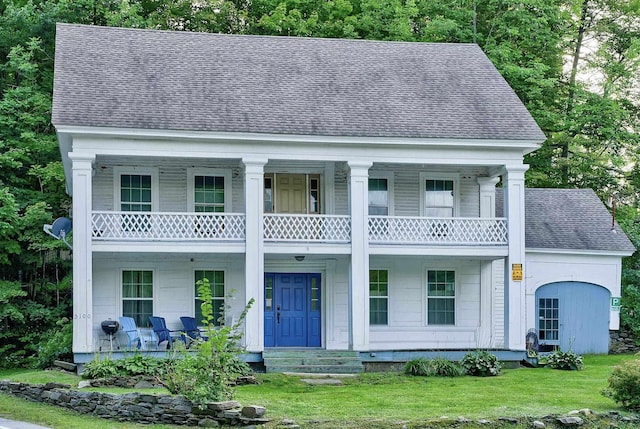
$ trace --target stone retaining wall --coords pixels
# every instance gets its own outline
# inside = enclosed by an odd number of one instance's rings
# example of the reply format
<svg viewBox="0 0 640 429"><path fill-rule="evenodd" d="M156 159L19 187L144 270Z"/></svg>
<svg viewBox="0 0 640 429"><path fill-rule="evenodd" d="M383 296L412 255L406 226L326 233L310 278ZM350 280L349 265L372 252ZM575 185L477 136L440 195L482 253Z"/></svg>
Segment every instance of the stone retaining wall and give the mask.
<svg viewBox="0 0 640 429"><path fill-rule="evenodd" d="M266 408L259 406L242 406L236 401L209 403L205 409L200 409L182 396L158 395L137 393L115 394L74 390L67 385L52 383L34 385L3 380L0 384L0 390L18 397L37 402L41 402L66 408L81 413L108 419L146 423L156 423L208 427L216 427L222 424L240 426L268 423L268 419L263 418Z"/></svg>
<svg viewBox="0 0 640 429"><path fill-rule="evenodd" d="M618 331L610 331L610 335L609 354L625 354L636 353L640 352L640 346L637 345L636 341L630 333L623 330Z"/></svg>

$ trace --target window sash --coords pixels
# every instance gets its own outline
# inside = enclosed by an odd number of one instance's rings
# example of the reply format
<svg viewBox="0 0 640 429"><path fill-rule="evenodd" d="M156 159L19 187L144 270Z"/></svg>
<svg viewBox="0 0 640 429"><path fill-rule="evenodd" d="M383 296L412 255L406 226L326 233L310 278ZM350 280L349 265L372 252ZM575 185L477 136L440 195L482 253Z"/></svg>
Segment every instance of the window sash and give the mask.
<svg viewBox="0 0 640 429"><path fill-rule="evenodd" d="M538 305L538 334L540 340L551 341L559 341L559 298L540 298Z"/></svg>
<svg viewBox="0 0 640 429"><path fill-rule="evenodd" d="M145 270L126 270L122 272L122 314L126 317L132 317L136 322L137 326L143 326L145 327L149 325L149 316L153 316L153 272Z"/></svg>
<svg viewBox="0 0 640 429"><path fill-rule="evenodd" d="M198 324L203 324L203 316L201 306L203 302L199 299L197 282L205 278L209 279L210 288L212 296L213 321L215 326L221 325L222 320L220 318L224 316L225 304L225 273L221 270L196 270L194 275L195 279L194 284L195 317Z"/></svg>
<svg viewBox="0 0 640 429"><path fill-rule="evenodd" d="M194 212L225 212L225 176L207 175L194 175Z"/></svg>
<svg viewBox="0 0 640 429"><path fill-rule="evenodd" d="M389 295L388 272L387 270L370 270L369 283L369 317L370 325L388 325L388 301Z"/></svg>
<svg viewBox="0 0 640 429"><path fill-rule="evenodd" d="M425 200L425 216L430 217L453 217L455 201L454 191L455 185L454 180L450 179L425 179L425 192L424 196Z"/></svg>
<svg viewBox="0 0 640 429"><path fill-rule="evenodd" d="M429 270L427 274L427 325L455 325L455 271L445 270Z"/></svg>
<svg viewBox="0 0 640 429"><path fill-rule="evenodd" d="M384 178L368 178L368 199L369 203L368 208L368 215L374 215L385 216L389 215L389 198L388 179Z"/></svg>
<svg viewBox="0 0 640 429"><path fill-rule="evenodd" d="M147 174L120 174L120 210L125 211L141 211L148 212L152 211L152 176Z"/></svg>

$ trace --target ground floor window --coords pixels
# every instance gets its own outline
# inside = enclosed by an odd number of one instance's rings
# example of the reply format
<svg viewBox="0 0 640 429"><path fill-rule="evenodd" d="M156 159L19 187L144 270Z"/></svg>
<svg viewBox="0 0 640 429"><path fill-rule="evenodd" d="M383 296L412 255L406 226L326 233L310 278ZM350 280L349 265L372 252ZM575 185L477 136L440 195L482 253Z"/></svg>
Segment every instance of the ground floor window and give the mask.
<svg viewBox="0 0 640 429"><path fill-rule="evenodd" d="M370 320L370 325L388 325L388 270L370 270L369 275L369 292L370 302L369 306Z"/></svg>
<svg viewBox="0 0 640 429"><path fill-rule="evenodd" d="M539 340L556 341L559 339L559 300L556 298L540 298L538 309L539 313L538 317L539 329Z"/></svg>
<svg viewBox="0 0 640 429"><path fill-rule="evenodd" d="M211 290L214 324L217 326L224 324L225 288L225 273L221 270L195 270L195 277L194 288L195 296L195 317L199 325L202 324L203 318L201 307L202 301L199 299L198 292L197 282L205 278L209 281Z"/></svg>
<svg viewBox="0 0 640 429"><path fill-rule="evenodd" d="M455 271L443 270L429 270L427 274L427 323L430 325L455 325Z"/></svg>
<svg viewBox="0 0 640 429"><path fill-rule="evenodd" d="M126 270L122 272L122 300L123 316L128 317L132 317L136 322L137 326L149 326L149 316L153 316L153 271L141 270Z"/></svg>

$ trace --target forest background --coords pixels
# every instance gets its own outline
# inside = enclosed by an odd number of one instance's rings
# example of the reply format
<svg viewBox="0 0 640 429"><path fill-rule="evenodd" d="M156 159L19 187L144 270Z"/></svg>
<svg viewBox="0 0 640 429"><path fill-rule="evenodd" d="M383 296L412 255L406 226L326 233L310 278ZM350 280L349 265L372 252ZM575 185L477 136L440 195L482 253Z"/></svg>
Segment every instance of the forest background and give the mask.
<svg viewBox="0 0 640 429"><path fill-rule="evenodd" d="M528 187L593 188L634 243L640 248L640 0L58 0L0 1L0 367L25 366L47 367L53 359L71 355L71 255L66 246L43 233L42 226L61 216L70 216L70 198L65 192L64 176L54 129L50 123L56 22L204 32L431 42L478 43L519 96L548 137L542 147L524 160L531 165L526 177ZM621 312L623 327L640 340L640 251L623 261L623 296Z"/></svg>

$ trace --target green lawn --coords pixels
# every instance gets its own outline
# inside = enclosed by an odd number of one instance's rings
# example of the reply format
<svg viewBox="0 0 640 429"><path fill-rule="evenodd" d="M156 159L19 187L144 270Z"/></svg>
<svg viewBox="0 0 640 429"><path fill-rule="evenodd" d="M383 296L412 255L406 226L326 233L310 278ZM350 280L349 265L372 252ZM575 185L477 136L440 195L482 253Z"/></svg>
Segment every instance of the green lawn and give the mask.
<svg viewBox="0 0 640 429"><path fill-rule="evenodd" d="M274 374L258 375L263 384L238 387L235 397L243 404L263 405L267 407L267 416L277 422L285 418L294 420L305 427L349 427L353 428L396 427L400 421L409 422L409 427L426 427L416 423L445 416L495 420L499 417L544 416L550 414L562 414L574 409L589 408L597 412L620 410L614 402L600 394L613 367L620 362L637 356L586 356L584 371L559 371L546 368L505 370L499 377L424 378L407 376L395 373L370 373L354 378L343 379L343 386L313 386L302 383L298 378ZM76 415L59 408L26 402L6 395L0 395L0 416L33 422L56 428L109 428L120 429L145 427L141 425L118 423ZM77 384L79 377L56 371L44 371L13 370L0 372L0 378L33 383L42 383L50 381ZM158 425L153 428L167 429L176 427Z"/></svg>

